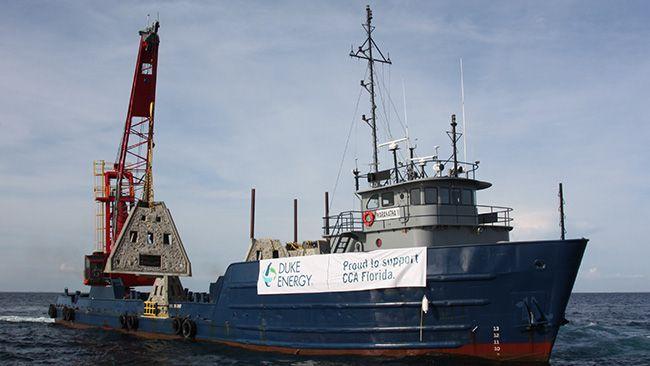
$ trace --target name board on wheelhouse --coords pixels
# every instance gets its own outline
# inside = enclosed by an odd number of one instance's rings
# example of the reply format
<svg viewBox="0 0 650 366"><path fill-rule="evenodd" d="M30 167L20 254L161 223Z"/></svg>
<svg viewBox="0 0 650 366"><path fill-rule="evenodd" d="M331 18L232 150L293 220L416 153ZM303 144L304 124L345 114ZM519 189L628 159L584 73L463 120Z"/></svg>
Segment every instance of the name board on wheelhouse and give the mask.
<svg viewBox="0 0 650 366"><path fill-rule="evenodd" d="M396 219L401 217L401 209L398 207L394 207L396 208L392 208L377 210L374 213L375 217L374 218L375 221L379 221L392 219Z"/></svg>

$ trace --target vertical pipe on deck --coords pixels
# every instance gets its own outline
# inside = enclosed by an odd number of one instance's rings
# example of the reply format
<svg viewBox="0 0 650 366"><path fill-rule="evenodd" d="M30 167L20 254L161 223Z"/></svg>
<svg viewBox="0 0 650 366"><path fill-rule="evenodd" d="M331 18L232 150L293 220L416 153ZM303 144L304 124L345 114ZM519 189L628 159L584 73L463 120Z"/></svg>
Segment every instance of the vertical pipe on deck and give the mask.
<svg viewBox="0 0 650 366"><path fill-rule="evenodd" d="M325 235L329 235L330 231L329 222L329 194L326 190L325 195L325 214L324 221Z"/></svg>
<svg viewBox="0 0 650 366"><path fill-rule="evenodd" d="M294 238L293 242L296 243L298 242L298 200L296 199L295 198L293 203L294 213Z"/></svg>
<svg viewBox="0 0 650 366"><path fill-rule="evenodd" d="M253 239L254 237L255 214L255 188L251 188L251 199L250 220L250 239Z"/></svg>
<svg viewBox="0 0 650 366"><path fill-rule="evenodd" d="M565 226L564 204L563 191L563 184L559 182L559 200L560 205L559 209L560 213L560 222L561 236L561 240L565 240L566 231Z"/></svg>
<svg viewBox="0 0 650 366"><path fill-rule="evenodd" d="M395 174L395 183L399 183L399 174L397 158L396 154L397 148L398 150L397 145L393 151L394 168Z"/></svg>

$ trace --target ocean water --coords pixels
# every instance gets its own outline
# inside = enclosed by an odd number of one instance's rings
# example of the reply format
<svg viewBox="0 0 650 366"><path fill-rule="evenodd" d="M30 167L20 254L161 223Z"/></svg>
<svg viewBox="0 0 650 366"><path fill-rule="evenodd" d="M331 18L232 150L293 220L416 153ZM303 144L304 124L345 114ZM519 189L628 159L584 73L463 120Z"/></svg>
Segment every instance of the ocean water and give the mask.
<svg viewBox="0 0 650 366"><path fill-rule="evenodd" d="M344 365L474 365L478 363L444 358L397 359L357 358L349 357L331 358L280 355L247 351L206 342L191 342L179 340L155 340L141 338L126 334L96 329L78 330L54 325L47 316L47 305L55 300L56 294L38 293L0 293L0 365L27 364L71 364L98 365L131 364L182 365L188 364L325 366ZM572 322L561 329L550 364L555 365L650 365L650 293L630 293L596 294L578 293L572 295L567 311L567 318Z"/></svg>

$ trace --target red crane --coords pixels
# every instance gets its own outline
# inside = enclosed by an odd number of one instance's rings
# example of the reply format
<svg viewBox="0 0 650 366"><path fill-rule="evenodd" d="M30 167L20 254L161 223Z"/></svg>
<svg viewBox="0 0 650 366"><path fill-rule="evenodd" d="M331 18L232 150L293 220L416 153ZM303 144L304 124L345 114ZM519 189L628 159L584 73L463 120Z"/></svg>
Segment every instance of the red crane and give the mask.
<svg viewBox="0 0 650 366"><path fill-rule="evenodd" d="M151 277L123 274L104 274L104 267L112 246L117 240L131 208L135 205L153 202L153 181L151 170L153 143L154 119L158 51L160 42L158 34L159 22L157 21L140 32L139 50L136 63L128 110L117 158L111 170L105 170L103 161L95 162L95 176L100 180L95 187L95 199L98 204L97 225L97 248L92 254L85 256L84 285L107 285L109 278L120 278L127 287L152 285L155 279Z"/></svg>

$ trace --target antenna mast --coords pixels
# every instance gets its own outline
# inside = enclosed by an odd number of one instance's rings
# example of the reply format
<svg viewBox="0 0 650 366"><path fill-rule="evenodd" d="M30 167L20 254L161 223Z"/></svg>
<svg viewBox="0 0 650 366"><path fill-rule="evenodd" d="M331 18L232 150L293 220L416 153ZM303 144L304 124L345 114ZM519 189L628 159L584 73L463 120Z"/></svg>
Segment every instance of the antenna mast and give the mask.
<svg viewBox="0 0 650 366"><path fill-rule="evenodd" d="M378 154L377 139L376 116L376 112L374 75L374 63L377 62L391 64L390 58L385 57L372 38L372 32L375 28L371 25L372 17L372 12L369 5L366 8L367 18L366 23L362 25L366 32L367 37L363 44L362 44L355 53L352 49L349 56L367 60L370 73L369 81L361 80L361 86L370 93L371 109L371 117L369 118L364 114L361 119L370 126L372 131L373 147L373 172L378 172ZM373 58L373 48L382 57L378 58Z"/></svg>
<svg viewBox="0 0 650 366"><path fill-rule="evenodd" d="M467 153L467 131L466 127L465 108L464 83L463 66L462 58L460 58L460 68L461 90L461 111L463 130L463 154L464 152L463 158L464 162L468 162Z"/></svg>
<svg viewBox="0 0 650 366"><path fill-rule="evenodd" d="M459 167L457 155L457 143L462 135L462 133L458 133L456 129L457 125L456 119L456 115L452 113L451 118L451 131L446 132L452 141L452 147L453 151L452 154L451 159L453 159L453 169L451 175L449 176L458 177L458 173L462 172L462 167ZM437 150L436 153L437 156Z"/></svg>

